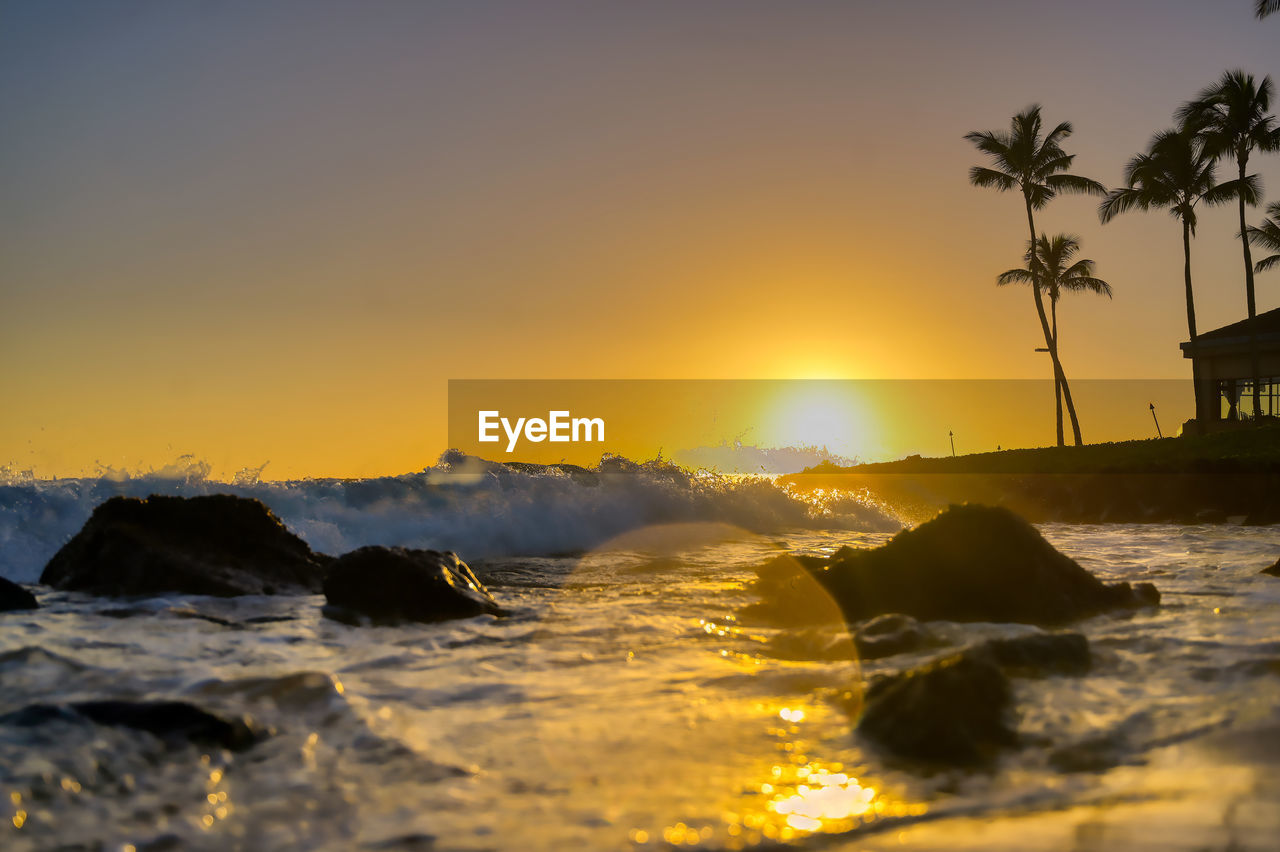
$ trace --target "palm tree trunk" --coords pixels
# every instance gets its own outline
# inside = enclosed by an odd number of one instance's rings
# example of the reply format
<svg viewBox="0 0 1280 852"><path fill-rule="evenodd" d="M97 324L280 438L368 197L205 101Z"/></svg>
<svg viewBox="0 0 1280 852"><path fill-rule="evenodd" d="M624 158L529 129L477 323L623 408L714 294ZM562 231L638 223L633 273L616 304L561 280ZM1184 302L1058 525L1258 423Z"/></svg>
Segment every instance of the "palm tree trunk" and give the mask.
<svg viewBox="0 0 1280 852"><path fill-rule="evenodd" d="M1197 336L1191 267L1190 224L1185 217L1182 221L1184 255L1184 277L1187 317L1193 369L1193 389L1195 402L1196 420L1202 422L1207 419L1207 400L1203 400L1197 368L1198 362Z"/></svg>
<svg viewBox="0 0 1280 852"><path fill-rule="evenodd" d="M1056 419L1059 435L1062 431L1063 411L1062 387L1055 370L1055 399ZM1055 346L1058 344L1059 338L1058 326L1056 319L1056 299L1051 296L1050 301L1051 331Z"/></svg>
<svg viewBox="0 0 1280 852"><path fill-rule="evenodd" d="M1082 442L1077 418L1069 387L1058 356L1058 352L1044 308L1038 276L1037 263L1033 249L1030 264L1033 274L1033 284L1032 289L1038 316L1053 365L1055 378L1055 383L1060 383L1072 423L1075 443L1078 447ZM1024 195L1032 246L1035 244L1036 234L1030 200ZM1057 433L1057 446L1066 445L1060 423Z"/></svg>
<svg viewBox="0 0 1280 852"><path fill-rule="evenodd" d="M1246 277L1246 291L1248 316L1251 320L1256 317L1256 305L1253 267L1247 229L1245 200L1243 191L1247 165L1248 151L1238 152L1239 180L1238 204L1240 223L1240 238L1242 242ZM1261 415L1260 370L1258 355L1258 343L1256 329L1252 329L1250 335L1250 360L1253 391L1253 411L1255 419Z"/></svg>
<svg viewBox="0 0 1280 852"><path fill-rule="evenodd" d="M1240 236L1242 243L1246 275L1246 292L1248 317L1252 320L1256 315L1256 307L1253 265L1251 258L1250 242L1247 236L1246 208L1243 190L1246 176L1247 158L1247 153L1238 159L1239 169L1239 183L1238 204L1240 224Z"/></svg>

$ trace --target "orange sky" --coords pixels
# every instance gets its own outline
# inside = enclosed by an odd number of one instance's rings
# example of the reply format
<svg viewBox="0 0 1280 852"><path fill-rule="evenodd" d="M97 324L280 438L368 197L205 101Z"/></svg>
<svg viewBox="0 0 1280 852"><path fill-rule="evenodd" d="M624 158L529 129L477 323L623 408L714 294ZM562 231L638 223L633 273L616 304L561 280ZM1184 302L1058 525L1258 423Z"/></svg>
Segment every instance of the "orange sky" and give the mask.
<svg viewBox="0 0 1280 852"><path fill-rule="evenodd" d="M223 475L270 460L267 476L396 474L430 465L447 443L446 388L450 378L1040 378L1048 373L1029 293L993 286L995 274L1018 263L1025 227L1018 199L968 187L965 169L979 160L963 133L1003 127L1015 110L1039 100L1049 121L1073 120L1077 171L1115 185L1125 162L1182 102L1230 66L1276 76L1280 20L1255 21L1246 2L1078 2L1065 17L1049 3L679 3L53 3L31 1L0 7L0 211L0 400L0 462L44 476L93 472L98 464L142 470L191 452ZM1062 199L1040 216L1044 229L1075 231L1117 293L1114 302L1075 296L1061 306L1063 360L1071 377L1170 378L1189 375L1176 344L1185 337L1178 225L1165 214L1130 214L1102 228L1091 200ZM1194 252L1202 329L1243 316L1242 272L1231 209L1204 214ZM1258 276L1259 310L1280 306L1280 273ZM1280 192L1280 156L1256 160L1273 198ZM1051 411L1029 416L1052 441Z"/></svg>

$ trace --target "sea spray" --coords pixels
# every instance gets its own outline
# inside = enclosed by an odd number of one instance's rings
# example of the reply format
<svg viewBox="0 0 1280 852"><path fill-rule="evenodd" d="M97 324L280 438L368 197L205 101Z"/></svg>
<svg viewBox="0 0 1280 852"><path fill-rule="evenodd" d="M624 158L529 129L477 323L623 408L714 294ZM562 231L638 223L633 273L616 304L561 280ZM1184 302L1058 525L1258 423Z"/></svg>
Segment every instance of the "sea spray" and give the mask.
<svg viewBox="0 0 1280 852"><path fill-rule="evenodd" d="M48 559L83 525L96 505L114 496L236 494L262 500L317 551L338 554L371 544L453 550L468 559L575 552L591 548L625 531L653 524L696 521L726 522L758 534L838 526L845 529L892 530L899 525L877 508L847 499L825 501L802 497L765 476L731 476L691 470L660 460L641 463L608 454L596 466L501 464L449 451L433 466L417 473L365 479L314 479L268 482L244 476L231 483L209 479L209 467L190 456L143 475L108 469L98 476L52 480L13 475L0 482L0 575L19 582L35 582Z"/></svg>

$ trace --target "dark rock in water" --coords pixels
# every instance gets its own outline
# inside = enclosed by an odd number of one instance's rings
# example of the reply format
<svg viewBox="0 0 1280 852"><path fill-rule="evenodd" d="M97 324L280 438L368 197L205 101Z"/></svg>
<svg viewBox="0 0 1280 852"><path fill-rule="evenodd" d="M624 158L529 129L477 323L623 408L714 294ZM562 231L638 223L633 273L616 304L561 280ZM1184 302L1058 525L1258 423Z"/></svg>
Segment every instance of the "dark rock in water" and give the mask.
<svg viewBox="0 0 1280 852"><path fill-rule="evenodd" d="M1151 584L1104 584L1047 542L1034 527L1006 509L976 505L954 506L919 527L899 533L882 548L839 551L812 573L831 592L850 622L888 613L903 613L921 620L977 621L1058 624L1119 608L1134 608L1159 603L1159 594Z"/></svg>
<svg viewBox="0 0 1280 852"><path fill-rule="evenodd" d="M1091 653L1086 636L1074 633L1041 633L1020 637L991 639L977 646L974 651L993 662L1010 676L1037 677L1052 674L1075 675L1087 674L1091 666Z"/></svg>
<svg viewBox="0 0 1280 852"><path fill-rule="evenodd" d="M4 578L0 577L0 612L24 610L33 610L38 608L38 604L33 594L23 587Z"/></svg>
<svg viewBox="0 0 1280 852"><path fill-rule="evenodd" d="M776 659L791 660L821 660L830 661L849 660L858 658L855 646L848 633L842 626L831 629L815 628L782 630L769 639L765 647L765 653Z"/></svg>
<svg viewBox="0 0 1280 852"><path fill-rule="evenodd" d="M860 734L897 757L930 764L967 767L989 764L1001 749L1015 745L1017 738L1007 719L1013 701L1009 681L996 664L980 654L964 653L947 657L929 665L875 681L867 691L865 709L857 727Z"/></svg>
<svg viewBox="0 0 1280 852"><path fill-rule="evenodd" d="M1280 577L1280 560L1279 558L1275 564L1267 568L1263 569L1260 573L1276 577Z"/></svg>
<svg viewBox="0 0 1280 852"><path fill-rule="evenodd" d="M929 644L931 638L915 618L898 613L876 617L858 627L854 635L854 639L859 655L862 659L876 659L919 650Z"/></svg>
<svg viewBox="0 0 1280 852"><path fill-rule="evenodd" d="M1081 772L1104 772L1126 761L1129 745L1121 735L1116 732L1110 732L1058 747L1049 753L1047 760L1050 767L1060 772L1068 773Z"/></svg>
<svg viewBox="0 0 1280 852"><path fill-rule="evenodd" d="M831 593L815 578L828 562L824 558L803 554L783 554L756 568L757 579L752 583L752 590L760 595L760 600L742 607L737 614L741 623L791 627L808 627L828 624L845 625L845 617L833 599Z"/></svg>
<svg viewBox="0 0 1280 852"><path fill-rule="evenodd" d="M228 495L187 498L154 495L146 499L115 497L98 506L85 526L50 560L41 577L41 582L59 589L84 591L107 596L151 595L171 592L220 596L263 594L309 594L319 592L328 557L315 553L259 501Z"/></svg>
<svg viewBox="0 0 1280 852"><path fill-rule="evenodd" d="M497 602L464 562L451 552L370 546L346 554L335 560L325 576L323 588L328 604L325 614L338 620L356 623L364 616L376 622L418 621L429 622L487 614L502 614Z"/></svg>
<svg viewBox="0 0 1280 852"><path fill-rule="evenodd" d="M24 727L32 727L50 722L87 720L102 725L128 728L148 732L173 746L191 743L237 750L248 748L257 741L257 736L244 720L227 721L186 702L172 701L90 701L65 705L33 704L0 717L0 724Z"/></svg>

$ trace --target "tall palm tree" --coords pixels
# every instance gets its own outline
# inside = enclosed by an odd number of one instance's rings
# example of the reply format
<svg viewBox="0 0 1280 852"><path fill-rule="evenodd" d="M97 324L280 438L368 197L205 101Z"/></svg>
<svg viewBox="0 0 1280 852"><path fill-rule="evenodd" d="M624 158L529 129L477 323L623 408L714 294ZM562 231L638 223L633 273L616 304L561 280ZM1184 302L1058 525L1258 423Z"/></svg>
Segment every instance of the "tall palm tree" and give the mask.
<svg viewBox="0 0 1280 852"><path fill-rule="evenodd" d="M1224 191L1215 184L1215 159L1206 149L1203 137L1197 134L1192 126L1158 133L1152 139L1146 152L1133 157L1125 167L1125 186L1111 191L1099 207L1099 217L1105 224L1121 213L1135 209L1165 208L1181 222L1184 253L1184 280L1188 329L1193 357L1193 369L1196 362L1197 332L1191 266L1191 239L1195 234L1197 221L1196 208L1200 201L1210 205L1221 203L1233 197L1233 190ZM1195 381L1196 417L1201 418L1209 401L1201 398L1200 383Z"/></svg>
<svg viewBox="0 0 1280 852"><path fill-rule="evenodd" d="M975 166L970 169L969 178L972 185L1006 191L1019 190L1023 197L1031 243L1038 238L1033 214L1060 193L1105 194L1105 188L1097 181L1067 173L1075 157L1062 151L1061 143L1073 132L1070 122L1061 123L1043 136L1040 105L1032 105L1013 117L1008 131L971 132L964 137L987 156L992 167ZM1052 362L1056 384L1060 385L1070 417L1075 445L1083 444L1077 415L1043 302L1041 285L1031 288L1045 343ZM1063 425L1061 415L1057 419L1057 443L1064 446ZM1038 276L1038 261L1032 253L1029 262L1033 278Z"/></svg>
<svg viewBox="0 0 1280 852"><path fill-rule="evenodd" d="M1275 116L1268 113L1273 90L1271 77L1264 77L1261 84L1256 84L1253 76L1239 70L1226 71L1217 82L1201 91L1194 100L1179 109L1178 118L1189 126L1196 126L1203 137L1206 152L1216 159L1234 159L1238 170L1238 179L1221 185L1225 193L1229 187L1238 201L1240 234L1247 234L1246 206L1258 203L1257 183L1247 180L1247 166L1251 152L1280 150L1280 129ZM1246 289L1248 317L1256 316L1253 271L1248 239L1242 239L1246 276Z"/></svg>
<svg viewBox="0 0 1280 852"><path fill-rule="evenodd" d="M1256 317L1254 271L1247 232L1246 205L1257 205L1260 195L1257 183L1247 179L1247 164L1252 151L1271 151L1280 149L1280 133L1275 116L1268 113L1272 92L1272 81L1268 75L1259 86L1252 76L1240 70L1226 71L1217 82L1201 91L1196 99L1179 109L1178 118L1199 128L1207 152L1217 159L1233 158L1238 168L1238 178L1221 186L1229 187L1237 199L1245 274L1248 318ZM1261 390L1255 339L1251 358L1254 412L1259 411Z"/></svg>
<svg viewBox="0 0 1280 852"><path fill-rule="evenodd" d="M1261 19L1269 15L1280 11L1280 0L1257 0L1255 8L1255 12L1258 18Z"/></svg>
<svg viewBox="0 0 1280 852"><path fill-rule="evenodd" d="M1091 259L1074 259L1080 248L1080 237L1060 233L1052 237L1042 234L1029 248L1027 253L1028 263L1026 268L1011 269L998 276L997 284L1002 286L1015 283L1036 284L1036 267L1039 271L1039 285L1049 297L1051 332L1056 345L1060 345L1056 312L1057 303L1064 292L1088 291L1111 298L1113 290L1108 283L1094 276L1095 264ZM1055 394L1058 418L1061 419L1062 397L1059 388L1055 382Z"/></svg>
<svg viewBox="0 0 1280 852"><path fill-rule="evenodd" d="M1258 227L1250 226L1247 231L1248 239L1259 247L1278 252L1256 262L1253 271L1260 273L1280 264L1280 202L1272 202L1267 208L1268 218Z"/></svg>

